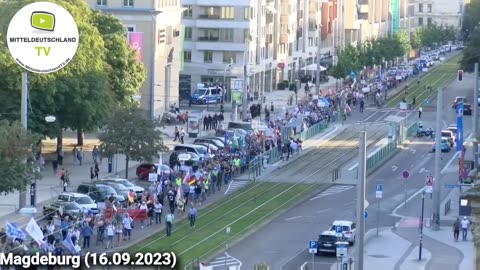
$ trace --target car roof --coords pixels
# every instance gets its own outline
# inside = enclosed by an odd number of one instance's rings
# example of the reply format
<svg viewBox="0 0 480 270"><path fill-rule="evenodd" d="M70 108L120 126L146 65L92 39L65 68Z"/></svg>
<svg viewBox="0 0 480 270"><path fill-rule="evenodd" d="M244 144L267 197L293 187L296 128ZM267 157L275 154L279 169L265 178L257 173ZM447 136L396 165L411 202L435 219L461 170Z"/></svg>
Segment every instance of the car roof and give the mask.
<svg viewBox="0 0 480 270"><path fill-rule="evenodd" d="M336 235L335 231L327 230L325 231L324 231L319 235L322 236L336 236Z"/></svg>
<svg viewBox="0 0 480 270"><path fill-rule="evenodd" d="M110 177L106 177L99 180L102 181L127 181L131 182L129 180L124 178Z"/></svg>
<svg viewBox="0 0 480 270"><path fill-rule="evenodd" d="M447 129L442 129L441 132L450 132L451 134L451 130Z"/></svg>
<svg viewBox="0 0 480 270"><path fill-rule="evenodd" d="M349 226L355 222L342 220L337 220L333 222L332 225L347 226Z"/></svg>
<svg viewBox="0 0 480 270"><path fill-rule="evenodd" d="M177 144L179 145L175 145L175 147L180 146L191 147L195 148L196 147L201 147L201 146L193 144Z"/></svg>
<svg viewBox="0 0 480 270"><path fill-rule="evenodd" d="M89 197L88 195L80 193L72 192L63 192L59 194L59 196L62 195L74 197Z"/></svg>

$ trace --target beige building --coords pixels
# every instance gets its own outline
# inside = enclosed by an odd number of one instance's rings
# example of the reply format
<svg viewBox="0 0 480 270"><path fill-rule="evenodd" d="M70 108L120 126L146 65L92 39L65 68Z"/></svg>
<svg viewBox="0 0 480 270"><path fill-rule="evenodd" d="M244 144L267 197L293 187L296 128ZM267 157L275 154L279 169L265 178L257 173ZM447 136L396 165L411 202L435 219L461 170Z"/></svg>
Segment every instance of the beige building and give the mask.
<svg viewBox="0 0 480 270"><path fill-rule="evenodd" d="M180 7L180 0L88 0L88 4L92 9L111 14L118 18L124 23L126 30L130 33L128 37L131 46L138 47L141 54L141 59L147 71L147 77L141 88L140 99L141 107L149 112L150 117L153 118L161 116L163 112L169 108L169 104L175 103L179 104L178 82L180 66L181 40L181 26L180 22L182 9ZM135 40L131 39L135 36Z"/></svg>

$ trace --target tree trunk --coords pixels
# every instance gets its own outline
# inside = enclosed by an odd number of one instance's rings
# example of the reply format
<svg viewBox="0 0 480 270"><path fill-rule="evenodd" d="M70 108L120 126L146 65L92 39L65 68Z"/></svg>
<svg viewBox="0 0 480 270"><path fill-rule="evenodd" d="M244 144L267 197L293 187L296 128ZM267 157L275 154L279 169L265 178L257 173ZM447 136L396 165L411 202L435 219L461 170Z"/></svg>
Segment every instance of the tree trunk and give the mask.
<svg viewBox="0 0 480 270"><path fill-rule="evenodd" d="M125 157L126 159L125 163L126 161L125 170L125 179L128 179L128 175L129 161L129 156L127 154Z"/></svg>
<svg viewBox="0 0 480 270"><path fill-rule="evenodd" d="M63 130L64 129L60 130L60 132L57 137L57 144L56 148L55 153L58 154L58 150L62 148L63 148Z"/></svg>
<svg viewBox="0 0 480 270"><path fill-rule="evenodd" d="M83 146L84 139L84 135L83 130L82 128L78 128L77 131L77 145L79 146Z"/></svg>

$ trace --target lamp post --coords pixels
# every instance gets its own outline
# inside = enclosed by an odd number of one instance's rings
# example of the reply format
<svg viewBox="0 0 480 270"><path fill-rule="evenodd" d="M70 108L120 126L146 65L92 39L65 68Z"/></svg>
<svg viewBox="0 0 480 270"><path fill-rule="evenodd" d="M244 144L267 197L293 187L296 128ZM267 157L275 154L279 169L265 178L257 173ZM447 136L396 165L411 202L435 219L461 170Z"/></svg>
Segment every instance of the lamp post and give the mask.
<svg viewBox="0 0 480 270"><path fill-rule="evenodd" d="M224 102L226 91L226 76L227 70L230 70L231 68L233 63L233 59L231 57L230 59L230 63L225 66L223 80L222 98L222 103Z"/></svg>
<svg viewBox="0 0 480 270"><path fill-rule="evenodd" d="M424 220L424 210L425 194L425 190L423 190L422 193L422 204L421 211L420 228L419 245L419 261L421 261L422 257L423 236L423 230L424 224L423 226Z"/></svg>

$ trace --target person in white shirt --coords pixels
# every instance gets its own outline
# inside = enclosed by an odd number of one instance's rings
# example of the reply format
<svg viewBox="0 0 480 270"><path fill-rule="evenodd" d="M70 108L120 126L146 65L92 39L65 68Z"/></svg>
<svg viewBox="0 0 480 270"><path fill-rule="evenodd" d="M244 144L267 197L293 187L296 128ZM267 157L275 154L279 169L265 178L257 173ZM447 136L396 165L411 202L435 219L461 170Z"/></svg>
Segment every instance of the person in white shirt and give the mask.
<svg viewBox="0 0 480 270"><path fill-rule="evenodd" d="M148 212L148 208L145 201L142 201L141 205L139 207L140 210L144 210L144 211ZM145 220L142 220L141 223L141 228L143 229L145 225Z"/></svg>
<svg viewBox="0 0 480 270"><path fill-rule="evenodd" d="M470 224L469 221L468 221L466 216L464 216L463 220L461 222L462 236L464 241L468 240L467 239L468 229Z"/></svg>
<svg viewBox="0 0 480 270"><path fill-rule="evenodd" d="M124 240L128 239L127 238L127 236L129 241L131 239L132 221L131 216L130 218L128 214L126 214L122 222L125 232L124 236Z"/></svg>
<svg viewBox="0 0 480 270"><path fill-rule="evenodd" d="M163 205L158 201L156 201L154 205L155 216L155 220L156 224L161 224L161 217Z"/></svg>
<svg viewBox="0 0 480 270"><path fill-rule="evenodd" d="M115 231L115 226L110 222L109 222L106 227L106 231L107 239L106 247L107 251L111 246L113 249L113 242Z"/></svg>

